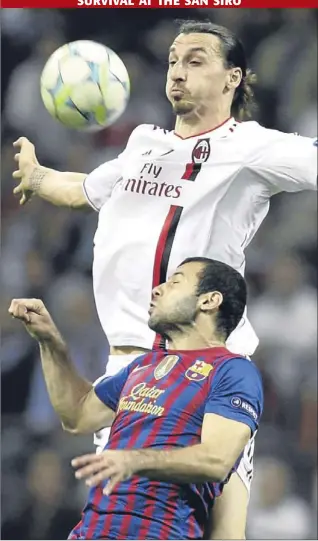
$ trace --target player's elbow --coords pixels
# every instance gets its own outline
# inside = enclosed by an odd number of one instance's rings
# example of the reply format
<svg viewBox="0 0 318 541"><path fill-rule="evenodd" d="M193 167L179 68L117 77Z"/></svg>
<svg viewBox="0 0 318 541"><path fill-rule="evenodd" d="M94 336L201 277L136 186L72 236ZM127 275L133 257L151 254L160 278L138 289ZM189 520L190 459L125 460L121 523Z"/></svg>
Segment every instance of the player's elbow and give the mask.
<svg viewBox="0 0 318 541"><path fill-rule="evenodd" d="M62 430L73 435L78 435L82 433L76 423L73 423L68 420L61 420Z"/></svg>
<svg viewBox="0 0 318 541"><path fill-rule="evenodd" d="M60 193L59 196L61 199L62 206L66 206L73 209L84 210L92 210L92 208L88 201L83 189L83 182L77 182L73 180L69 180L68 182L64 184L64 189L63 193ZM86 177L83 175L84 179Z"/></svg>
<svg viewBox="0 0 318 541"><path fill-rule="evenodd" d="M69 422L66 422L62 421L62 427L64 431L70 434L75 435L84 435L93 434L94 430L87 426L80 423L76 424L75 423L73 424Z"/></svg>
<svg viewBox="0 0 318 541"><path fill-rule="evenodd" d="M90 211L94 210L92 208L87 201L81 195L80 197L71 199L68 200L67 206L72 209L77 210Z"/></svg>
<svg viewBox="0 0 318 541"><path fill-rule="evenodd" d="M80 417L76 416L77 417L73 417L62 415L64 416L60 416L61 424L64 431L70 433L68 434L77 435L92 433L87 431L87 427L85 425L82 421Z"/></svg>
<svg viewBox="0 0 318 541"><path fill-rule="evenodd" d="M233 465L229 463L229 462L224 456L220 456L214 453L213 454L208 452L205 463L205 467L207 478L210 482L223 482L227 477Z"/></svg>
<svg viewBox="0 0 318 541"><path fill-rule="evenodd" d="M231 466L230 466L224 461L220 458L220 459L208 465L207 471L209 479L210 480L214 482L220 483L224 481L227 477L231 469Z"/></svg>

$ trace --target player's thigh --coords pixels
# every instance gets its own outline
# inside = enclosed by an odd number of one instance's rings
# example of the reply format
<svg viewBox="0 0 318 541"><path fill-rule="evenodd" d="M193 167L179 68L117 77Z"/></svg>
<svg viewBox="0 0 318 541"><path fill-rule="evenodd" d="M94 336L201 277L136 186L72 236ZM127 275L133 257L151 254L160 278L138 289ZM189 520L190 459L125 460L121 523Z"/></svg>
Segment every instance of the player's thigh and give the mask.
<svg viewBox="0 0 318 541"><path fill-rule="evenodd" d="M217 539L238 540L245 539L248 503L249 501L249 493L245 485L236 472L231 477L229 482L225 486L222 495L216 498L213 509L213 525L210 532L209 539Z"/></svg>

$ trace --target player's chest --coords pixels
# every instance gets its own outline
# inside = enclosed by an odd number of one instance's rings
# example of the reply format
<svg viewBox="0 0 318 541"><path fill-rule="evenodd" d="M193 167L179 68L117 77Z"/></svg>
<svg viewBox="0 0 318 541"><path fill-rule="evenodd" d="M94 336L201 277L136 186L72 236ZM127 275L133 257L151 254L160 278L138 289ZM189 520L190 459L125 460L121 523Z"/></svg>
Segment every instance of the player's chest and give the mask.
<svg viewBox="0 0 318 541"><path fill-rule="evenodd" d="M242 158L239 148L232 147L230 151L222 141L210 141L208 137L193 141L168 141L147 150L143 148L133 151L123 165L122 176L113 189L113 196L123 198L127 197L140 198L149 200L158 198L169 203L186 205L188 200L192 202L205 196L210 193L215 196L219 192L223 194L225 189L229 189L233 180L242 167Z"/></svg>
<svg viewBox="0 0 318 541"><path fill-rule="evenodd" d="M118 414L124 414L125 412L138 413L143 416L157 417L176 416L203 416L204 408L210 389L213 366L199 359L183 361L178 355L167 355L158 364L138 367L132 372L122 391L118 406Z"/></svg>

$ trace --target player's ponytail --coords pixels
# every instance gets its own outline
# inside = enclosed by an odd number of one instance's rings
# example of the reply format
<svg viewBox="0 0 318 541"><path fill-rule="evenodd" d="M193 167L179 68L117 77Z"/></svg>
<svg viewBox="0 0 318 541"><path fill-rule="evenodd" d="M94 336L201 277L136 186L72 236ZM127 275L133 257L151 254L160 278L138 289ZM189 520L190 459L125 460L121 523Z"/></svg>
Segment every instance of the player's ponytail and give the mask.
<svg viewBox="0 0 318 541"><path fill-rule="evenodd" d="M255 74L249 69L247 69L245 77L243 74L242 80L239 86L235 91L234 98L232 104L232 114L235 118L239 120L243 120L251 118L256 109L256 104L254 98L254 91L253 87L255 84L257 79Z"/></svg>
<svg viewBox="0 0 318 541"><path fill-rule="evenodd" d="M194 33L207 33L212 34L218 37L221 43L220 53L222 54L226 68L233 68L237 67L241 69L242 73L242 80L235 92L232 104L231 113L237 120L243 120L251 117L256 107L254 99L253 85L256 83L256 76L251 70L247 68L247 63L244 48L241 42L233 32L222 26L214 24L210 20L202 21L195 21L191 20L181 21L177 21L179 28L179 33L187 34Z"/></svg>

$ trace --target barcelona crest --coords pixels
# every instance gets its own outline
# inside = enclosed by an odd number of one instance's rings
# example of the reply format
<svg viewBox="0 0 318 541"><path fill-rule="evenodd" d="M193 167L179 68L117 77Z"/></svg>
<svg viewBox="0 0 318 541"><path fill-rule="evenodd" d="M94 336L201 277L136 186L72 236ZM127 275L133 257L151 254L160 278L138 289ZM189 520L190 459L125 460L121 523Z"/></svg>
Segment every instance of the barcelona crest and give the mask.
<svg viewBox="0 0 318 541"><path fill-rule="evenodd" d="M185 374L186 378L190 380L191 381L201 381L208 377L210 373L213 369L213 366L200 360L196 360L194 364L189 368L187 370Z"/></svg>

